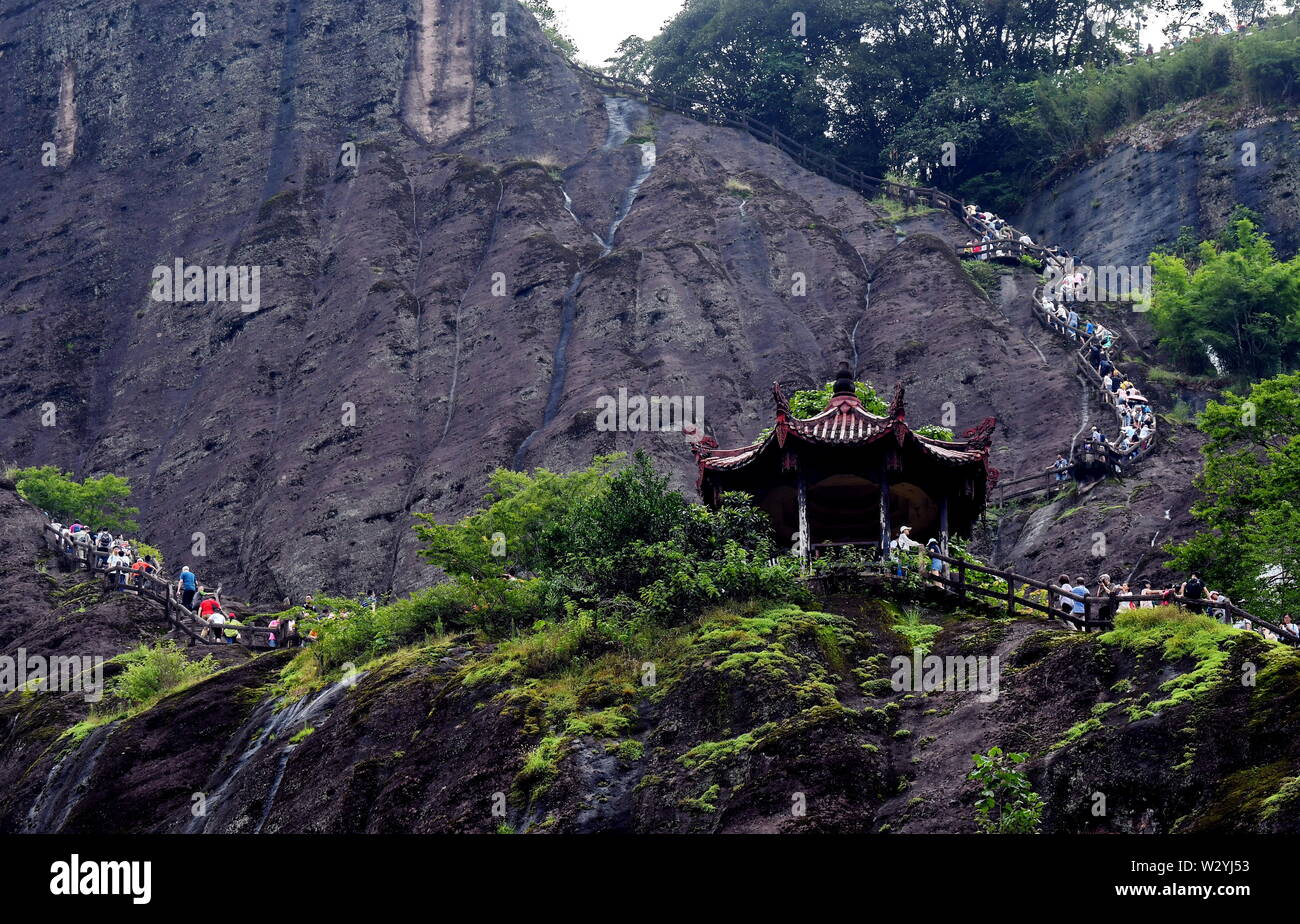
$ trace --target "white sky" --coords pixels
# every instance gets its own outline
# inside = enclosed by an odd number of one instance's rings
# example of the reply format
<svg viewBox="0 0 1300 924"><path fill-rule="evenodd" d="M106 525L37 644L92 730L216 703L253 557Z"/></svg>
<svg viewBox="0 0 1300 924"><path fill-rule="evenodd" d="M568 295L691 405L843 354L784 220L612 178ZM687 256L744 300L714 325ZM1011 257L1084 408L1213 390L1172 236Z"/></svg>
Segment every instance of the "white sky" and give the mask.
<svg viewBox="0 0 1300 924"><path fill-rule="evenodd" d="M682 8L682 0L550 0L562 20L565 30L578 46L580 58L589 65L602 66L621 40L632 33L650 39ZM1151 16L1143 33L1143 41L1152 43L1158 48L1165 41L1159 30L1165 21ZM1210 0L1205 5L1207 10L1226 10L1228 0Z"/></svg>
<svg viewBox="0 0 1300 924"><path fill-rule="evenodd" d="M602 66L621 40L632 33L648 39L659 33L667 21L672 19L682 7L682 0L551 0L551 6L559 14L566 32L578 46L580 58L589 65Z"/></svg>

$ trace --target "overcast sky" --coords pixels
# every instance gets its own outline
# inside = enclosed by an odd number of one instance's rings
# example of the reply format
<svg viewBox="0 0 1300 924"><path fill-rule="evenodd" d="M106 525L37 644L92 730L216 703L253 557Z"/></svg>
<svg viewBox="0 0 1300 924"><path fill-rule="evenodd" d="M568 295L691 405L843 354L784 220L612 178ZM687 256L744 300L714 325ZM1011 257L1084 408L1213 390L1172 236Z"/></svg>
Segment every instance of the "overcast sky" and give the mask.
<svg viewBox="0 0 1300 924"><path fill-rule="evenodd" d="M551 0L551 4L564 22L565 30L577 45L582 59L588 64L599 66L611 55L619 42L631 33L649 39L658 33L666 21L671 19L681 8L683 0ZM1152 19L1144 30L1143 39L1159 47L1164 40L1158 29L1165 23L1160 19ZM1207 9L1226 10L1228 0L1211 0L1205 4Z"/></svg>

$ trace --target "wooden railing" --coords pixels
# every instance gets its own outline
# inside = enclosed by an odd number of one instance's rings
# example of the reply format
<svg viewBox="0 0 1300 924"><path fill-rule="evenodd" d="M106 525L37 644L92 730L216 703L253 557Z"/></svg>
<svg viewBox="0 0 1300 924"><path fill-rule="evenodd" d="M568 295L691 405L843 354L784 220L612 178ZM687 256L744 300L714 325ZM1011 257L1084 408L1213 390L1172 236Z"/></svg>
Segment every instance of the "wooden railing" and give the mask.
<svg viewBox="0 0 1300 924"><path fill-rule="evenodd" d="M1057 319L1048 315L1042 304L1044 288L1040 286L1034 292L1032 308L1033 315L1043 327L1075 345L1074 360L1079 371L1114 414L1117 425L1122 425L1122 411L1116 403L1114 394L1105 387L1102 376L1089 359L1089 345L1081 328L1073 331L1065 329ZM1070 460L1072 471L1078 471L1080 466L1087 468L1094 462L1108 471L1122 477L1148 457L1155 449L1158 433L1158 421L1153 413L1150 436L1138 443L1136 449L1122 454L1111 446L1101 447L1089 441L1076 448ZM1058 469L1048 468L1023 477L1000 480L993 497L993 503L1000 504L1044 491L1052 491L1063 485L1054 478ZM1116 342L1107 352L1115 363L1123 360L1123 352ZM1085 303L1080 303L1069 303L1077 309Z"/></svg>
<svg viewBox="0 0 1300 924"><path fill-rule="evenodd" d="M1043 288L1035 290L1033 314L1045 328L1080 345L1075 352L1076 364L1085 377L1115 414L1118 423L1122 423L1122 415L1111 392L1105 386L1101 374L1092 364L1089 358L1089 345L1081 332L1071 332L1058 326L1058 322L1048 316L1042 304ZM1155 447L1158 426L1153 414L1151 435L1139 444L1136 455L1130 453L1124 467L1133 465L1149 456ZM1115 363L1124 359L1123 349L1116 342L1106 351Z"/></svg>
<svg viewBox="0 0 1300 924"><path fill-rule="evenodd" d="M943 572L924 571L922 578L954 595L960 601L978 601L988 605L1005 606L1007 616L1013 617L1026 610L1060 620L1081 631L1108 631L1114 627L1114 617L1121 604L1130 602L1164 605L1165 596L1135 594L1081 595L1024 575L987 566L949 555L924 552L926 560L933 558L945 563ZM1284 644L1300 648L1300 639L1273 622L1257 617L1230 603L1188 598L1174 594L1167 597L1167 602L1210 615L1222 614L1247 620L1255 627L1266 627ZM870 574L890 579L898 568L906 570L912 562L881 558L865 568L857 568L849 575ZM803 580L814 589L825 592L835 582L836 574L811 575ZM813 549L859 545L878 548L875 543L860 542L814 543ZM983 575L1003 582L1005 587L990 587L973 579L972 575ZM1067 613L1062 607L1062 601L1069 601L1071 608ZM1034 592L1043 593L1043 600L1028 596Z"/></svg>
<svg viewBox="0 0 1300 924"><path fill-rule="evenodd" d="M974 241L965 245L959 249L960 255L980 259L1011 259L1018 260L1023 257L1044 261L1051 257L1068 258L1068 252L1010 238L995 238L988 241ZM962 217L965 224L977 233L982 234L983 230L969 220L963 213Z"/></svg>
<svg viewBox="0 0 1300 924"><path fill-rule="evenodd" d="M225 629L235 630L238 644L255 649L271 648L269 637L274 634L280 643L285 639L284 630L248 625L210 624L195 612L184 606L177 592L175 583L156 574L121 566L107 567L98 560L107 555L92 544L71 542L48 521L43 528L43 538L63 559L75 568L83 568L95 575L101 576L107 585L120 592L132 593L160 607L165 620L194 644L212 645L225 643Z"/></svg>

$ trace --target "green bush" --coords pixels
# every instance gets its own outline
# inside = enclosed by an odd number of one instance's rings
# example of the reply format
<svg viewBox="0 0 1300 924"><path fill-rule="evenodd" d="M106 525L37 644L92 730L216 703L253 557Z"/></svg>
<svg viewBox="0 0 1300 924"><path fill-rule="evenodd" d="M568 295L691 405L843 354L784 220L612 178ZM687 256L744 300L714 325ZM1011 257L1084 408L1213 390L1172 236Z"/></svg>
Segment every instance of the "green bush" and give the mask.
<svg viewBox="0 0 1300 924"><path fill-rule="evenodd" d="M1004 753L1001 748L994 746L985 754L971 755L976 768L966 777L980 786L979 800L976 805L976 819L981 832L999 834L1030 834L1041 833L1041 819L1045 804L1040 796L1034 792L1028 778L1015 768L1027 760L1028 755L1024 753Z"/></svg>
<svg viewBox="0 0 1300 924"><path fill-rule="evenodd" d="M834 382L828 382L818 389L803 389L795 391L790 397L789 402L791 413L798 418L806 418L814 416L826 410L834 394ZM879 416L885 415L888 410L888 405L870 384L863 382L854 382L855 393L866 410Z"/></svg>
<svg viewBox="0 0 1300 924"><path fill-rule="evenodd" d="M975 284L987 298L991 300L999 296L1001 271L997 265L987 261L963 260L961 264L963 269Z"/></svg>
<svg viewBox="0 0 1300 924"><path fill-rule="evenodd" d="M1267 236L1259 231L1251 217L1239 214L1216 242L1204 241L1189 258L1153 252L1154 287L1150 318L1162 346L1181 370L1197 375L1220 371L1252 381L1295 369L1300 361L1300 255L1286 262L1278 261ZM1215 370L1214 357L1223 369Z"/></svg>
<svg viewBox="0 0 1300 924"><path fill-rule="evenodd" d="M647 455L639 452L628 466L610 477L607 489L568 515L555 532L554 564L544 579L569 614L584 612L629 623L643 618L660 625L678 623L712 602L739 597L787 598L791 592L792 559L767 564L777 554L769 519L745 494L724 494L717 510L689 504L654 468Z"/></svg>
<svg viewBox="0 0 1300 924"><path fill-rule="evenodd" d="M129 533L139 530L138 524L130 518L140 511L125 504L131 493L127 479L109 474L79 482L69 473L65 473L53 465L18 469L13 475L19 495L57 520L67 523L77 521L115 533Z"/></svg>
<svg viewBox="0 0 1300 924"><path fill-rule="evenodd" d="M461 576L372 609L358 601L320 596L315 602L318 610L335 611L335 619L322 619L297 607L277 615L300 620L299 632L317 631L318 640L310 649L325 672L347 663L359 664L387 651L458 631L482 631L493 636L504 636L534 621L542 606L539 595L541 587L537 580L508 582L500 579L475 580Z"/></svg>
<svg viewBox="0 0 1300 924"><path fill-rule="evenodd" d="M115 660L126 665L124 670L109 683L108 693L117 700L138 707L148 706L169 692L198 681L215 672L220 665L210 656L197 661L189 660L184 651L169 639L152 646L142 645L131 651L118 656Z"/></svg>
<svg viewBox="0 0 1300 924"><path fill-rule="evenodd" d="M420 555L450 574L462 575L477 580L500 577L506 572L519 573L536 572L553 562L557 524L605 489L610 471L623 457L618 454L596 457L588 468L572 473L557 473L541 468L528 473L498 469L491 477L483 508L456 524L438 524L433 514L417 514L416 535L426 544Z"/></svg>
<svg viewBox="0 0 1300 924"><path fill-rule="evenodd" d="M600 458L583 471L563 476L541 470L530 474L497 472L483 509L455 524L439 524L426 515L415 529L426 545L421 553L447 571L448 580L372 610L355 601L319 598L317 608L350 614L327 620L295 608L281 615L301 619L300 632L317 631L319 638L308 656L321 673L364 662L385 652L457 631L477 631L490 638L519 638L525 628L550 626L577 647L602 640L625 643L686 622L711 605L733 599L803 601L808 594L795 579L799 566L791 556L778 556L767 515L746 494L725 494L717 510L689 503L655 469L648 456L640 452L615 472L616 457ZM491 555L492 544L507 550L504 556ZM505 575L507 567L527 576Z"/></svg>
<svg viewBox="0 0 1300 924"><path fill-rule="evenodd" d="M456 612L442 614L446 624L460 624L500 636L537 619L578 618L634 633L639 625L665 625L682 621L709 603L732 597L791 598L794 563L790 558L769 565L777 552L767 514L756 508L747 494L724 495L717 511L693 504L668 486L668 478L658 473L647 455L639 453L619 470L611 470L617 458L599 459L585 471L564 477L541 471L530 476L511 473L512 492L502 492L498 476L487 508L457 524L441 525L426 517L416 531L428 544L423 554L446 570L453 580L431 592ZM490 530L503 533L495 542L536 574L536 580L513 580L500 576L499 564L480 550L492 542ZM382 636L368 631L377 644L388 644L401 633ZM515 531L536 538L519 543Z"/></svg>

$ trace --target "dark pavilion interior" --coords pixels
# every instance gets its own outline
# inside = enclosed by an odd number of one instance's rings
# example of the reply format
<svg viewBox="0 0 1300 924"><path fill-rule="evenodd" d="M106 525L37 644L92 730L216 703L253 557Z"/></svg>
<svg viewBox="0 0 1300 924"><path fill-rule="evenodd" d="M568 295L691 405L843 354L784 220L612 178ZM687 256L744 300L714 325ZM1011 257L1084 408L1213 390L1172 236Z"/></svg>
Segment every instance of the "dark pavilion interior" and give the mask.
<svg viewBox="0 0 1300 924"><path fill-rule="evenodd" d="M740 491L750 494L772 519L778 542L797 544L806 562L821 549L838 545L875 546L884 552L903 526L910 526L913 540L937 539L946 554L950 535L967 537L984 508L988 488L996 482L997 471L989 466L989 449L996 420L989 418L965 433L961 441L946 441L915 433L906 422L903 387L899 386L884 418L866 411L855 392L853 377L847 363L841 363L828 409L810 418L794 418L779 383L774 384L775 426L755 444L735 449L721 449L707 436L694 447L700 474L696 485L706 505L717 506L724 492Z"/></svg>

